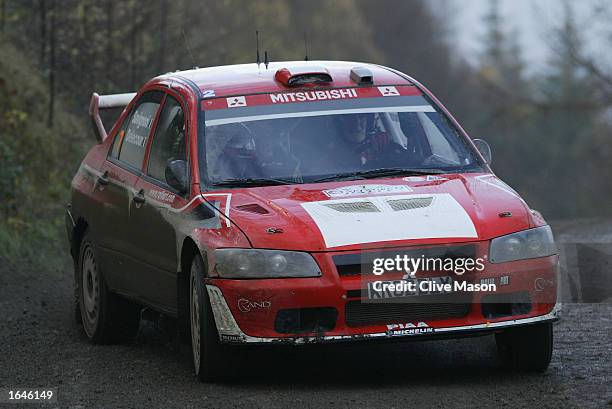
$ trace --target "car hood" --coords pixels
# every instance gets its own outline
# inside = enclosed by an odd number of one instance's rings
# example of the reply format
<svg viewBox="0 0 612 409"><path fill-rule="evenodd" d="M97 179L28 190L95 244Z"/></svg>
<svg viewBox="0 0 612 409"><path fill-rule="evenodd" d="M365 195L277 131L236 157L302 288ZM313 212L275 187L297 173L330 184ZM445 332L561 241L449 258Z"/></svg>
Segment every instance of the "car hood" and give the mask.
<svg viewBox="0 0 612 409"><path fill-rule="evenodd" d="M492 174L469 173L376 179L338 182L257 187L227 190L229 209L222 209L226 216L246 234L253 247L308 251L334 251L422 244L433 244L478 241L533 227L535 218L527 205L515 191Z"/></svg>

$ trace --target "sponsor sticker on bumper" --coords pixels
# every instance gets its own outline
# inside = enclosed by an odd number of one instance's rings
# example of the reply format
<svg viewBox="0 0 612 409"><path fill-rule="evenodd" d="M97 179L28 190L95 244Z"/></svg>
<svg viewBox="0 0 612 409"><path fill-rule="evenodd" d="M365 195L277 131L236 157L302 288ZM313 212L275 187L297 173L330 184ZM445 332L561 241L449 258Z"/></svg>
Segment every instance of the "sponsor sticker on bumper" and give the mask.
<svg viewBox="0 0 612 409"><path fill-rule="evenodd" d="M424 322L413 323L409 322L410 323L388 324L387 327L387 336L405 336L410 335L431 334L436 330Z"/></svg>

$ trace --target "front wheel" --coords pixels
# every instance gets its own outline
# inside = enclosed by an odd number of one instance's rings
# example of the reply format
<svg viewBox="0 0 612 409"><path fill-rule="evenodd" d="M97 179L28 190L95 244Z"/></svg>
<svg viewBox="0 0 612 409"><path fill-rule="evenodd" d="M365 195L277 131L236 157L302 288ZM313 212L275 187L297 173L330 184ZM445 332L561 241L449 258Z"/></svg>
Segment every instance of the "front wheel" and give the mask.
<svg viewBox="0 0 612 409"><path fill-rule="evenodd" d="M538 372L542 372L547 369L551 360L553 347L553 337L552 322L544 323L509 329L495 335L498 353L504 367L511 370Z"/></svg>
<svg viewBox="0 0 612 409"><path fill-rule="evenodd" d="M202 381L212 381L232 378L233 356L228 350L230 347L220 343L208 294L204 283L205 269L202 258L197 254L191 265L190 276L190 323L192 350L195 374Z"/></svg>

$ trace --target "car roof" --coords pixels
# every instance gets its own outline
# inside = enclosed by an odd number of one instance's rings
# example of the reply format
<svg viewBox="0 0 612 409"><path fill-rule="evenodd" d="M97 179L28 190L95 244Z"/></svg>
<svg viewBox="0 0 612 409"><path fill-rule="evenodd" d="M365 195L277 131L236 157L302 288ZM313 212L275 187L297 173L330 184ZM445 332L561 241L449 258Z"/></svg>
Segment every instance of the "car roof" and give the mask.
<svg viewBox="0 0 612 409"><path fill-rule="evenodd" d="M267 68L264 63L257 64L255 63L209 67L169 73L156 78L155 80L162 80L175 79L187 81L196 87L205 95L220 97L220 96L239 95L258 93L287 91L296 88L286 86L274 79L277 70L285 68L290 71L298 69L316 68L325 68L334 80L327 87L331 88L336 87L354 86L358 84L350 79L351 68L360 67L369 69L373 76L373 85L395 85L412 84L408 79L383 66L359 62L335 61L285 61L283 62L270 62ZM319 84L316 88L322 88Z"/></svg>

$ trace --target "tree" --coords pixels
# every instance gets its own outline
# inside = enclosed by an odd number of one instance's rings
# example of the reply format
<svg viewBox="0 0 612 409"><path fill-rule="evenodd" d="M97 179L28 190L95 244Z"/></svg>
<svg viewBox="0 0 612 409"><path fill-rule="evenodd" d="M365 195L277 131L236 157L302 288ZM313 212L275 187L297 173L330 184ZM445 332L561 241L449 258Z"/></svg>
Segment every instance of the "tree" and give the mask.
<svg viewBox="0 0 612 409"><path fill-rule="evenodd" d="M50 0L49 5L50 7L48 12L49 16L49 40L50 44L49 59L49 98L48 119L47 121L49 129L53 127L54 119L55 97L56 91L55 85L56 73L56 19L55 0Z"/></svg>
<svg viewBox="0 0 612 409"><path fill-rule="evenodd" d="M563 5L563 20L553 31L554 35L553 54L549 64L549 72L541 79L538 94L540 105L537 127L540 135L546 135L546 139L537 141L540 149L546 152L546 173L548 184L529 183L531 189L538 189L554 202L557 214L565 216L604 213L610 212L601 205L598 197L612 195L612 191L608 183L600 178L602 168L611 168L600 154L601 150L609 152L608 143L594 146L595 134L599 117L603 114L605 106L598 101L597 86L593 77L577 57L584 54L584 41L579 31L574 12L570 3L566 1ZM554 181L570 181L562 191L553 187Z"/></svg>
<svg viewBox="0 0 612 409"><path fill-rule="evenodd" d="M5 29L6 17L6 1L8 0L0 0L0 32L4 34Z"/></svg>
<svg viewBox="0 0 612 409"><path fill-rule="evenodd" d="M167 37L168 5L167 0L159 0L159 14L160 18L159 33L159 43L158 66L158 72L162 72L166 69L165 65L167 49Z"/></svg>
<svg viewBox="0 0 612 409"><path fill-rule="evenodd" d="M47 16L47 0L39 0L40 28L40 52L39 65L43 66L45 62L46 49L47 45L47 25L48 21Z"/></svg>

